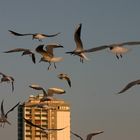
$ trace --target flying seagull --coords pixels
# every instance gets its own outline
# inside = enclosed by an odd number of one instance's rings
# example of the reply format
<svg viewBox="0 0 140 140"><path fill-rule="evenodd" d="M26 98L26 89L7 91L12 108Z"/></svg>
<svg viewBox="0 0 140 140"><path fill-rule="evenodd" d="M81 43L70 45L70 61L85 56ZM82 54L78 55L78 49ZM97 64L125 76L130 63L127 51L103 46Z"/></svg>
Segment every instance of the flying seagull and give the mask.
<svg viewBox="0 0 140 140"><path fill-rule="evenodd" d="M42 56L40 60L41 63L41 61L48 62L49 63L48 70L50 69L51 63L54 63L54 67L56 68L55 62L56 63L57 62L59 62L63 60L63 58L61 57L55 57L53 51L54 48L63 48L63 46L59 44L50 44L46 45L40 45L36 48L36 52L40 53ZM45 46L45 50L44 47L44 46Z"/></svg>
<svg viewBox="0 0 140 140"><path fill-rule="evenodd" d="M60 73L57 77L62 80L66 80L69 86L71 87L71 81L68 75L64 73Z"/></svg>
<svg viewBox="0 0 140 140"><path fill-rule="evenodd" d="M10 51L6 51L3 53L8 53L19 52L23 52L22 55L23 57L23 55L27 55L31 56L33 63L36 63L35 56L35 55L31 50L23 48L15 48L17 49L8 50Z"/></svg>
<svg viewBox="0 0 140 140"><path fill-rule="evenodd" d="M4 126L6 122L7 123L10 125L12 124L7 120L8 118L8 114L16 108L20 103L21 102L19 102L8 111L7 112L5 115L3 104L4 100L2 100L1 105L1 113L0 120L1 126L5 127ZM3 124L3 125L2 126L2 124Z"/></svg>
<svg viewBox="0 0 140 140"><path fill-rule="evenodd" d="M33 84L28 87L35 89L36 90L42 90L43 91L43 95L44 95L42 99L40 101L52 100L53 98L51 97L55 94L64 94L65 92L65 90L61 88L55 88L57 87L49 88L46 90L42 87L38 85Z"/></svg>
<svg viewBox="0 0 140 140"><path fill-rule="evenodd" d="M74 39L76 44L76 49L72 51L68 52L65 52L72 55L76 55L80 57L80 62L84 63L83 62L84 58L85 60L89 60L88 59L82 51L83 49L83 44L81 40L81 32L82 24L79 24L75 31L74 35Z"/></svg>
<svg viewBox="0 0 140 140"><path fill-rule="evenodd" d="M136 85L139 85L140 84L140 80L136 80L134 81L133 81L129 83L119 92L117 93L120 94L124 92L132 87Z"/></svg>
<svg viewBox="0 0 140 140"><path fill-rule="evenodd" d="M132 42L126 42L113 44L109 45L105 45L93 48L83 50L80 52L87 53L94 52L102 50L109 48L111 52L115 54L117 58L117 59L122 58L122 55L128 52L129 49L122 46L127 46L140 45L140 41L134 41Z"/></svg>
<svg viewBox="0 0 140 140"><path fill-rule="evenodd" d="M40 126L33 123L29 120L24 118L23 118L26 123L31 126L39 128L41 131L42 132L46 133L46 134L50 132L60 131L65 129L67 127L60 128L56 129L58 128L51 128L53 129L47 128L47 129L40 127Z"/></svg>
<svg viewBox="0 0 140 140"><path fill-rule="evenodd" d="M1 82L0 80L1 83L6 82L10 83L8 82L10 82L12 86L12 93L14 90L14 78L11 76L6 75L0 72L0 75L2 75Z"/></svg>
<svg viewBox="0 0 140 140"><path fill-rule="evenodd" d="M86 138L86 140L91 140L93 136L103 133L105 131L99 131L97 132L89 133ZM81 136L71 131L72 134L77 137L81 139L82 140L84 140Z"/></svg>
<svg viewBox="0 0 140 140"><path fill-rule="evenodd" d="M8 30L10 33L16 36L26 36L31 35L32 37L32 39L38 39L39 41L43 41L41 40L47 37L53 37L58 35L59 34L61 33L59 32L55 34L49 35L48 35L40 33L30 33L24 34L18 33L14 31L10 30Z"/></svg>

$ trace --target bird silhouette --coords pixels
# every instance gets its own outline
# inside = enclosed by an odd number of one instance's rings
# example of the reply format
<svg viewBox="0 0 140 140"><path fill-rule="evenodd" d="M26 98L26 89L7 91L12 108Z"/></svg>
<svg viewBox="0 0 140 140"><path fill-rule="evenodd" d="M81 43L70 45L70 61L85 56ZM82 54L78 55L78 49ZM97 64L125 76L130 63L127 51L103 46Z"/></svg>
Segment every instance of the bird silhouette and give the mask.
<svg viewBox="0 0 140 140"><path fill-rule="evenodd" d="M95 136L104 132L105 131L99 131L97 132L89 133L86 138L86 140L91 140L93 136ZM77 137L81 139L82 140L84 140L81 136L76 133L72 131L71 130L71 134L72 134Z"/></svg>
<svg viewBox="0 0 140 140"><path fill-rule="evenodd" d="M71 86L71 82L70 78L67 74L63 73L60 73L60 75L59 73L57 77L62 80L66 80L70 88Z"/></svg>
<svg viewBox="0 0 140 140"><path fill-rule="evenodd" d="M8 120L8 114L16 108L20 103L21 102L19 102L9 110L5 113L3 105L4 100L2 100L1 105L1 111L0 122L2 127L4 127L5 123L8 123L10 126L11 124Z"/></svg>
<svg viewBox="0 0 140 140"><path fill-rule="evenodd" d="M80 57L80 62L82 62L82 64L84 59L87 60L88 60L88 59L84 53L82 52L83 50L83 44L81 38L81 32L82 24L79 24L75 31L74 36L74 41L75 39L76 46L75 50L68 52L66 52L67 54L76 55Z"/></svg>
<svg viewBox="0 0 140 140"><path fill-rule="evenodd" d="M129 83L119 92L117 93L119 94L123 93L132 87L136 85L139 85L140 83L140 79L138 80L136 80Z"/></svg>
<svg viewBox="0 0 140 140"><path fill-rule="evenodd" d="M134 41L132 42L126 42L113 44L109 45L105 45L101 46L88 49L83 50L80 52L87 53L94 52L102 50L109 48L111 52L115 54L117 58L117 59L122 58L123 54L127 53L129 49L122 46L127 46L140 45L140 41Z"/></svg>
<svg viewBox="0 0 140 140"><path fill-rule="evenodd" d="M41 61L48 62L49 63L48 70L50 69L51 63L54 63L54 67L56 68L55 62L56 63L57 62L59 62L63 60L63 58L61 57L55 57L53 51L54 48L62 48L64 47L59 44L49 44L47 45L40 45L36 48L36 52L40 53L42 56L40 60L41 63ZM46 50L44 50L44 46L46 46Z"/></svg>
<svg viewBox="0 0 140 140"><path fill-rule="evenodd" d="M35 54L36 53L33 53L30 49L20 48L14 48L16 49L12 49L8 51L3 52L5 53L9 53L18 52L23 52L22 55L23 57L23 55L27 55L31 56L33 63L36 63Z"/></svg>
<svg viewBox="0 0 140 140"><path fill-rule="evenodd" d="M6 82L11 83L12 87L12 93L14 90L14 78L12 76L6 75L1 72L0 71L0 75L2 75L1 82L0 80L1 83Z"/></svg>
<svg viewBox="0 0 140 140"><path fill-rule="evenodd" d="M32 37L32 39L38 39L39 41L43 41L41 40L47 37L54 37L58 35L59 34L61 33L59 32L55 34L50 35L39 33L28 33L24 34L18 33L14 31L10 30L8 30L10 33L16 36L26 36L31 35Z"/></svg>

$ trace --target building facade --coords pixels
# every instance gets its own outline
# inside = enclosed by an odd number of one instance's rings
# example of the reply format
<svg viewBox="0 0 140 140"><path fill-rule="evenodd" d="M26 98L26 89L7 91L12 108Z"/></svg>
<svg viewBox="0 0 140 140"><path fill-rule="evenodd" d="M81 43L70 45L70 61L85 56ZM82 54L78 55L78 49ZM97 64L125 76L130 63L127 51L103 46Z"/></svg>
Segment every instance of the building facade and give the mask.
<svg viewBox="0 0 140 140"><path fill-rule="evenodd" d="M70 140L70 108L69 104L62 100L55 99L47 101L41 102L40 103L40 99L44 96L41 94L37 95L39 96L34 96L32 95L30 96L28 101L18 107L18 140ZM43 128L54 129L58 129L66 127L66 128L60 131L54 131L47 133L48 134L41 132L39 128L31 126L32 125L26 124L26 123L23 118L30 120L32 123L37 125Z"/></svg>

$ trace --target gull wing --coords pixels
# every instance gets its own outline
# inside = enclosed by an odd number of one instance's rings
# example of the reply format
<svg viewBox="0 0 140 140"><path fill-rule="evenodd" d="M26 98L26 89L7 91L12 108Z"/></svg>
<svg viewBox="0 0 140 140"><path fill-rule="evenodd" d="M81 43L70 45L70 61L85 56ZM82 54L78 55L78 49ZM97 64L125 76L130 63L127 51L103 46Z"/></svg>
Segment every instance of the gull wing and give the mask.
<svg viewBox="0 0 140 140"><path fill-rule="evenodd" d="M72 131L70 131L73 135L81 139L82 140L84 140L81 136L77 134Z"/></svg>
<svg viewBox="0 0 140 140"><path fill-rule="evenodd" d="M67 81L69 86L71 87L71 81L69 77L65 77L65 78Z"/></svg>
<svg viewBox="0 0 140 140"><path fill-rule="evenodd" d="M58 75L58 78L63 80L63 79L67 81L69 86L71 87L71 81L67 74L61 73Z"/></svg>
<svg viewBox="0 0 140 140"><path fill-rule="evenodd" d="M53 87L55 88L50 88L46 91L48 91L47 94L49 96L53 96L53 94L64 94L65 92L65 90L60 88L57 88Z"/></svg>
<svg viewBox="0 0 140 140"><path fill-rule="evenodd" d="M80 52L82 52L86 53L93 52L103 50L112 46L108 45L104 45L102 46L96 47L88 49L86 49Z"/></svg>
<svg viewBox="0 0 140 140"><path fill-rule="evenodd" d="M1 105L1 117L5 117L4 109L3 104L4 100L2 100Z"/></svg>
<svg viewBox="0 0 140 140"><path fill-rule="evenodd" d="M45 90L45 89L38 85L33 84L28 86L31 88L37 90L42 90L44 95L47 95L46 91Z"/></svg>
<svg viewBox="0 0 140 140"><path fill-rule="evenodd" d="M58 33L49 35L45 34L40 34L43 35L45 37L53 37L58 35L59 34L61 33L59 31Z"/></svg>
<svg viewBox="0 0 140 140"><path fill-rule="evenodd" d="M140 84L140 80L135 80L137 81L133 81L129 83L119 92L117 93L120 94L124 92L137 84Z"/></svg>
<svg viewBox="0 0 140 140"><path fill-rule="evenodd" d="M79 24L75 31L74 35L74 39L76 44L76 50L81 50L82 52L83 46L81 39L81 30L82 24Z"/></svg>
<svg viewBox="0 0 140 140"><path fill-rule="evenodd" d="M59 44L50 44L46 45L46 52L52 56L54 56L53 51L54 48L63 48L63 46Z"/></svg>
<svg viewBox="0 0 140 140"><path fill-rule="evenodd" d="M38 47L37 45L36 52L37 52L41 54L42 55L46 55L47 52L43 49L44 45L39 45Z"/></svg>
<svg viewBox="0 0 140 140"><path fill-rule="evenodd" d="M24 118L23 118L25 122L31 126L39 128L42 130L46 130L45 129L35 124L34 124L30 121Z"/></svg>
<svg viewBox="0 0 140 140"><path fill-rule="evenodd" d="M37 63L36 62L35 54L33 53L31 54L32 56L31 55L33 63Z"/></svg>
<svg viewBox="0 0 140 140"><path fill-rule="evenodd" d="M17 33L17 32L10 30L8 30L9 32L16 36L23 36L30 35L34 35L30 33L26 34Z"/></svg>
<svg viewBox="0 0 140 140"><path fill-rule="evenodd" d="M86 140L91 140L93 136L103 133L105 131L99 131L101 132L96 132L88 134Z"/></svg>
<svg viewBox="0 0 140 140"><path fill-rule="evenodd" d="M1 74L3 77L7 77L6 76L4 73L0 72L0 76Z"/></svg>
<svg viewBox="0 0 140 140"><path fill-rule="evenodd" d="M140 45L140 41L133 41L131 42L126 42L120 43L121 46L128 45Z"/></svg>
<svg viewBox="0 0 140 140"><path fill-rule="evenodd" d="M11 82L12 88L12 93L14 90L14 81Z"/></svg>
<svg viewBox="0 0 140 140"><path fill-rule="evenodd" d="M19 48L14 48L16 49L12 49L8 51L3 52L5 53L7 53L18 52L29 51L29 49Z"/></svg>
<svg viewBox="0 0 140 140"><path fill-rule="evenodd" d="M66 128L67 128L67 126L62 128L49 128L46 130L51 131L60 131L65 129Z"/></svg>
<svg viewBox="0 0 140 140"><path fill-rule="evenodd" d="M9 113L15 109L20 103L19 101L18 103L9 110L5 115L6 119L8 115L8 113Z"/></svg>

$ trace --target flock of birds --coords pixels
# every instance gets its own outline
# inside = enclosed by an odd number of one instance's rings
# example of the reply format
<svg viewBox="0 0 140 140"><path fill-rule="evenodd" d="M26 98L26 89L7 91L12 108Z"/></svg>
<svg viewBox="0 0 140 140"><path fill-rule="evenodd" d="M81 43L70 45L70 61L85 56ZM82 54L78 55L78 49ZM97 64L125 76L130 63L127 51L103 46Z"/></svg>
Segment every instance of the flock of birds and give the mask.
<svg viewBox="0 0 140 140"><path fill-rule="evenodd" d="M140 45L140 41L125 42L106 45L101 46L88 49L84 49L83 44L81 38L81 32L82 24L79 24L76 28L74 34L74 39L76 44L76 48L74 50L66 52L66 54L76 55L80 58L80 62L84 63L84 60L88 60L88 58L85 53L90 53L108 49L114 54L115 54L116 58L119 59L123 57L123 54L128 53L129 49L123 46L127 46ZM27 55L31 56L32 61L35 65L36 61L36 54L34 53L38 53L42 56L41 57L39 62L43 61L49 63L48 69L49 71L53 63L54 68L56 69L56 63L62 61L64 57L56 57L54 54L53 50L56 48L62 48L64 47L60 44L52 43L48 44L41 44L36 47L34 51L30 50L31 49L20 48L16 48L6 51L3 52L6 53L12 53L21 52L23 57L23 55ZM45 89L42 86L33 84L28 86L31 88L37 90L41 90L43 93L43 98L39 101L42 102L48 100L52 100L54 94L64 94L65 90L61 88L56 88L56 87ZM32 36L32 39L37 39L40 43L45 38L50 37L54 37L60 34L60 32L59 32L55 34L49 35L38 33L28 33L24 34L9 30L9 32L15 36ZM3 126L4 128L5 123L11 124L8 120L8 114L12 111L20 104L19 102L13 107L5 114L4 111L3 104L4 100L2 100L1 105L1 113L0 120L1 126ZM15 81L13 77L0 72L0 74L1 78L0 83L6 82L10 84L11 84L12 89L12 93L14 90L14 81ZM132 87L138 84L140 84L140 80L134 80L136 81L132 81L126 85L123 89L118 92L118 94L124 93L125 92ZM67 82L70 88L72 86L71 81L69 75L64 73L60 73L57 77L62 80L68 81ZM46 133L53 130L51 129L45 129L39 126L24 118L24 121L28 124L34 127L38 127L39 128ZM89 140L94 136L103 133L103 131L98 131L100 132L96 132L88 134L86 139ZM83 140L83 138L79 135L71 131L71 135L72 134ZM63 128L59 129L54 129L53 131L57 131L65 129L66 128Z"/></svg>

